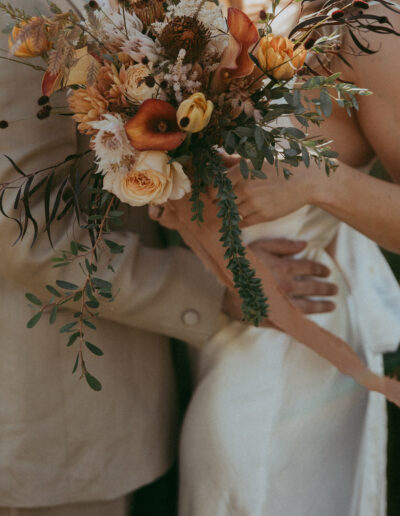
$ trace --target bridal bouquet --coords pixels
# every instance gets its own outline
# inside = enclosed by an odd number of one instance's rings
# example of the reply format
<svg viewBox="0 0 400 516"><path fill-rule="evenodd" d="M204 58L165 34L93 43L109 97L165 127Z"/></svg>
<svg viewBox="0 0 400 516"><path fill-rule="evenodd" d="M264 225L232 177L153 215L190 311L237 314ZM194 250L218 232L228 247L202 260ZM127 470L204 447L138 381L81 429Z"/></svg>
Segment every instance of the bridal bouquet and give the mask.
<svg viewBox="0 0 400 516"><path fill-rule="evenodd" d="M47 233L51 244L51 225L57 220L69 214L89 233L91 245L71 240L69 250L54 258L54 267L61 267L79 260L83 273L82 285L61 281L46 287L52 297L46 302L28 292L27 299L39 309L27 325L32 328L46 312L52 325L62 304L79 302L81 307L60 331L68 334L68 345L79 343L74 372L81 363L82 372L94 389L101 389L100 382L87 372L82 353L83 346L99 356L103 351L87 341L84 332L95 328L94 322L101 300L113 301L112 284L100 277L96 263L101 251L116 255L124 249L109 236L120 223L124 203L131 206L156 205L179 199L188 194L192 205L192 219L202 223L205 206L201 196L210 188L214 188L219 210L221 241L226 250L227 267L242 298L244 318L257 326L267 315L267 305L262 286L246 256L239 229L240 218L231 181L222 154L237 155L244 179L264 178L263 165L265 160L289 180L292 167L315 160L329 174L336 166L327 142L307 135L309 124L319 125L331 112L333 101L347 109L357 106L356 95L367 95L368 91L343 81L323 64L322 54L338 53L338 34L333 31L327 36L318 30L325 25L347 26L358 49L369 52L356 34L365 27L367 1L357 0L340 8L331 0L321 12L309 17L294 29L289 38L273 34L271 27L279 14L279 0L273 0L270 11L260 11L257 25L241 10L230 7L226 17L217 2L201 0L87 1L84 13L74 9L64 12L53 2L49 2L49 14L30 15L10 4L0 3L0 8L11 17L8 58L35 68L42 74L42 93L38 118L43 120L50 116L72 116L80 132L89 136L93 165L81 173L72 172L67 166L82 156L69 156L58 166L26 175L10 157L8 158L18 174L14 182L0 183L0 212L16 220L22 239L31 223L36 238L40 229L28 208L31 195L42 189ZM67 89L69 110L52 107L52 94ZM15 195L15 207L23 209L18 215L4 213L3 200L5 195ZM391 32L389 20L381 19L368 20L369 30ZM295 116L303 130L282 122L284 116ZM32 57L42 57L43 64L31 64ZM319 73L314 70L312 62L320 62ZM2 120L1 127L6 130L8 122Z"/></svg>

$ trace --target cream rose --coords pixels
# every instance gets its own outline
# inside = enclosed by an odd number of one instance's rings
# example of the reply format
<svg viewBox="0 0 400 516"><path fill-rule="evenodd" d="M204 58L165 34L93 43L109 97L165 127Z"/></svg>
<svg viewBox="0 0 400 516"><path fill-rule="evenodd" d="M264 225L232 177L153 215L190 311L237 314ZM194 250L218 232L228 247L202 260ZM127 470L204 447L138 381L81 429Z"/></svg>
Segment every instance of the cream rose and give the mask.
<svg viewBox="0 0 400 516"><path fill-rule="evenodd" d="M150 74L148 67L142 64L129 66L126 70L123 83L123 90L128 99L134 102L140 103L148 99L152 98L156 91L156 86L149 87L145 80Z"/></svg>
<svg viewBox="0 0 400 516"><path fill-rule="evenodd" d="M127 173L120 171L110 171L105 175L103 185L104 189L109 191L116 195L121 201L132 206L141 206L149 204L162 204L169 200L176 200L181 198L191 190L190 182L183 170L181 164L177 162L169 163L170 158L164 151L147 151L139 153L135 166Z"/></svg>

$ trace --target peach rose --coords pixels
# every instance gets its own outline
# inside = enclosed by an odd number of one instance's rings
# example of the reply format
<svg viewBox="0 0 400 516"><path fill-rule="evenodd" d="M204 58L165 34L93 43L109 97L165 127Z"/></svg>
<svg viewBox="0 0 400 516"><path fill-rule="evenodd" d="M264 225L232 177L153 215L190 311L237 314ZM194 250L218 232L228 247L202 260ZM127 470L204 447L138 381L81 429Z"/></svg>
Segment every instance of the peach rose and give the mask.
<svg viewBox="0 0 400 516"><path fill-rule="evenodd" d="M278 80L287 80L292 78L295 74L303 65L305 61L307 52L301 44L295 48L293 42L287 38L282 36L275 36L271 34L260 39L257 55L258 60L263 70L271 75Z"/></svg>
<svg viewBox="0 0 400 516"><path fill-rule="evenodd" d="M141 206L149 204L162 204L169 200L176 200L181 198L191 190L190 182L183 170L181 164L177 162L169 163L170 158L164 151L146 151L138 154L138 157L133 168L127 173L120 171L110 171L105 175L103 185L104 189L110 191L115 195L123 202L133 206Z"/></svg>
<svg viewBox="0 0 400 516"><path fill-rule="evenodd" d="M128 99L134 102L140 103L148 99L152 98L156 91L156 85L148 86L145 80L150 74L149 68L142 64L136 64L127 68L123 80L123 91Z"/></svg>

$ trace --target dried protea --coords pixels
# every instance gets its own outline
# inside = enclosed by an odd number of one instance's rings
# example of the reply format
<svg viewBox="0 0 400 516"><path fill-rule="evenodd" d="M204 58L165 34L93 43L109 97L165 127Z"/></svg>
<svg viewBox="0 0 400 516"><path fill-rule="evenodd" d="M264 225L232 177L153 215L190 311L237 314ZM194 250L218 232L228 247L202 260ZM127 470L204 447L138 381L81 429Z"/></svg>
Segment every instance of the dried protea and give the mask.
<svg viewBox="0 0 400 516"><path fill-rule="evenodd" d="M135 13L145 26L149 26L156 21L160 21L164 19L165 14L163 4L163 0L131 0L130 3Z"/></svg>
<svg viewBox="0 0 400 516"><path fill-rule="evenodd" d="M198 60L204 52L211 36L209 31L197 18L186 16L180 16L172 19L164 28L159 36L159 40L168 56L173 59L176 59L181 49L185 49L186 51L184 62L194 62Z"/></svg>
<svg viewBox="0 0 400 516"><path fill-rule="evenodd" d="M73 117L78 123L78 129L81 133L94 134L98 131L90 125L90 122L101 120L103 114L108 111L108 102L101 94L97 88L93 87L87 87L87 88L74 91L71 95L68 100L70 108L74 113Z"/></svg>

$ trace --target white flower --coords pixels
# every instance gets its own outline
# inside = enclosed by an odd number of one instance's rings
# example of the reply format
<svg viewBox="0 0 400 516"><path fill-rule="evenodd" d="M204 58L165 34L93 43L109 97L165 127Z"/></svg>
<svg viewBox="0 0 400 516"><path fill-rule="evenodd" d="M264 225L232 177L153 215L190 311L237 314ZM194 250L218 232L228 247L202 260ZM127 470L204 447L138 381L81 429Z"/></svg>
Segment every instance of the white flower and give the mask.
<svg viewBox="0 0 400 516"><path fill-rule="evenodd" d="M145 56L150 63L154 64L159 60L160 54L160 50L157 46L155 42L148 36L138 31L132 31L133 33L129 41L127 41L122 45L121 50L129 56L136 62L140 63Z"/></svg>
<svg viewBox="0 0 400 516"><path fill-rule="evenodd" d="M123 120L121 116L108 113L103 115L103 120L92 122L88 124L99 132L92 138L92 145L95 151L99 172L105 172L113 165L119 165L130 156L134 156L135 152L128 139L125 129Z"/></svg>
<svg viewBox="0 0 400 516"><path fill-rule="evenodd" d="M165 152L153 150L139 153L136 162L128 173L120 169L115 169L107 173L104 178L103 188L117 196L123 202L133 206L141 206L149 204L162 204L169 200L175 200L181 198L191 190L189 178L186 176L180 163L176 162L169 163L170 158Z"/></svg>
<svg viewBox="0 0 400 516"><path fill-rule="evenodd" d="M115 10L110 5L105 5L102 11L99 11L97 15L101 22L101 41L104 41L107 46L119 51L124 44L128 41L135 38L143 29L143 24L134 12L125 11L125 17L119 9Z"/></svg>

